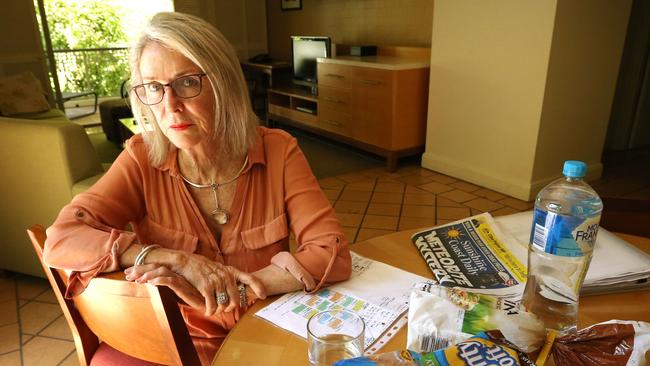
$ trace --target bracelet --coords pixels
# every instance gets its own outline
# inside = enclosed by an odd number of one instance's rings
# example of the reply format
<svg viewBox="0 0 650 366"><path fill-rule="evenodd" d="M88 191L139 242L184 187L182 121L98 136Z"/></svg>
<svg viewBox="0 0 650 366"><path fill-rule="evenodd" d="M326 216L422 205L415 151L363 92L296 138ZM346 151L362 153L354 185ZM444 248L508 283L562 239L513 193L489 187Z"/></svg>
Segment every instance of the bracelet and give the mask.
<svg viewBox="0 0 650 366"><path fill-rule="evenodd" d="M241 282L238 286L240 307L242 309L246 308L247 304L246 286L242 283Z"/></svg>
<svg viewBox="0 0 650 366"><path fill-rule="evenodd" d="M160 247L160 245L152 244L153 245L148 245L144 246L138 254L135 259L134 266L138 266L144 264L145 259L148 254L154 249Z"/></svg>

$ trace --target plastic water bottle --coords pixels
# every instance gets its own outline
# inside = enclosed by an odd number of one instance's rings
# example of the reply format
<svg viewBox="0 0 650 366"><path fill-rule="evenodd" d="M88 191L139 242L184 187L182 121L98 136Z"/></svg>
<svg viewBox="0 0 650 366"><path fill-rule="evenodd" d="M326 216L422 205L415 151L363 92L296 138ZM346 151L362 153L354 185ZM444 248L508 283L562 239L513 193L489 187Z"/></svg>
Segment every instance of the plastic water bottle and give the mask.
<svg viewBox="0 0 650 366"><path fill-rule="evenodd" d="M579 293L591 260L603 206L598 194L583 180L587 170L586 163L571 160L564 163L563 177L551 183L541 190L536 199L528 253L528 277L522 301L526 309L538 316L548 329L556 329L561 336L576 331Z"/></svg>

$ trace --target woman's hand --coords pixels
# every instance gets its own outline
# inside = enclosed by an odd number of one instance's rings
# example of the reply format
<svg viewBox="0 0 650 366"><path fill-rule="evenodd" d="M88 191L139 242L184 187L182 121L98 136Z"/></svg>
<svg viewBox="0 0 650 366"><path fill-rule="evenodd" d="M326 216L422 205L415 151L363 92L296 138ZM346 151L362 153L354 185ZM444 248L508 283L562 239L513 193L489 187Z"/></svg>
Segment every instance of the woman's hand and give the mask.
<svg viewBox="0 0 650 366"><path fill-rule="evenodd" d="M184 252L177 252L179 255L176 260L169 264L170 269L184 278L204 297L205 303L205 314L208 316L216 312L231 311L235 309L239 302L239 293L237 289L237 281L249 286L258 298L263 299L267 296L263 283L254 276L248 273L240 271L233 267L224 265L213 261L203 256ZM224 304L218 304L216 297L218 293L227 293L229 301Z"/></svg>
<svg viewBox="0 0 650 366"><path fill-rule="evenodd" d="M205 310L205 302L203 297L198 290L182 277L165 266L154 264L147 264L138 266L131 267L125 270L127 280L143 283L149 283L157 285L167 286L188 305L194 308Z"/></svg>

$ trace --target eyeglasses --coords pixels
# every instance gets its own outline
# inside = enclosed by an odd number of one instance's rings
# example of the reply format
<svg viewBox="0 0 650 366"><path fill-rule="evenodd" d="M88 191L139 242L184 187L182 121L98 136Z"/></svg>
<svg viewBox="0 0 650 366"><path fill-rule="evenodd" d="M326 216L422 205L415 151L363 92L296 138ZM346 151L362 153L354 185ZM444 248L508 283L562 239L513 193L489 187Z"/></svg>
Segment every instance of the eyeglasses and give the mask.
<svg viewBox="0 0 650 366"><path fill-rule="evenodd" d="M197 74L185 75L174 80L167 84L163 84L158 82L151 82L138 85L132 88L141 102L146 105L154 105L160 103L163 99L165 92L165 87L171 87L176 97L186 99L196 97L201 93L202 85L202 77L207 75L203 73Z"/></svg>

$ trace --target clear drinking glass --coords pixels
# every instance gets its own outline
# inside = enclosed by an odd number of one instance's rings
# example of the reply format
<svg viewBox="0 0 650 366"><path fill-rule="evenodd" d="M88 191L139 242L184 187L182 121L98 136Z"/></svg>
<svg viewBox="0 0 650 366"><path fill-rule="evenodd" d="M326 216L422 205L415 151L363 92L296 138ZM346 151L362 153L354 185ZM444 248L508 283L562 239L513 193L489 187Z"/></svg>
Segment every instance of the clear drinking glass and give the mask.
<svg viewBox="0 0 650 366"><path fill-rule="evenodd" d="M364 339L365 325L363 320L357 313L343 309L322 311L312 316L307 323L308 339L308 349L309 363L313 366L329 366L338 360L358 357L363 355L364 347Z"/></svg>

